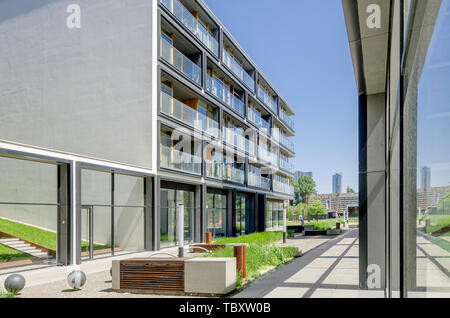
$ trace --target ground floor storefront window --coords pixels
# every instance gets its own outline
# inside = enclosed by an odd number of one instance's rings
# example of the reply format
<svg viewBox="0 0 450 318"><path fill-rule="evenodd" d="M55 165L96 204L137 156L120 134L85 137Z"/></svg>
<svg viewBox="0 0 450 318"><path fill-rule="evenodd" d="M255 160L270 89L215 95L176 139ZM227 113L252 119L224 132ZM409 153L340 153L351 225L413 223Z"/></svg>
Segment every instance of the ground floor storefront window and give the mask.
<svg viewBox="0 0 450 318"><path fill-rule="evenodd" d="M250 231L249 224L250 226L250 218L249 199L247 195L245 194L238 194L236 197L236 214L235 218L236 224L236 236L244 235L249 233Z"/></svg>
<svg viewBox="0 0 450 318"><path fill-rule="evenodd" d="M187 242L192 242L194 238L195 201L195 191L162 188L160 192L161 203L160 206L160 243L161 247L164 247L176 245L178 240L177 233L177 222L180 205L184 205L184 240Z"/></svg>
<svg viewBox="0 0 450 318"><path fill-rule="evenodd" d="M227 196L223 194L207 193L207 201L206 205L207 215L207 222L208 232L211 232L213 239L217 237L222 237L226 236L227 226L226 228L227 208Z"/></svg>
<svg viewBox="0 0 450 318"><path fill-rule="evenodd" d="M284 203L283 201L267 200L265 210L265 227L266 231L281 231L283 227L283 215Z"/></svg>

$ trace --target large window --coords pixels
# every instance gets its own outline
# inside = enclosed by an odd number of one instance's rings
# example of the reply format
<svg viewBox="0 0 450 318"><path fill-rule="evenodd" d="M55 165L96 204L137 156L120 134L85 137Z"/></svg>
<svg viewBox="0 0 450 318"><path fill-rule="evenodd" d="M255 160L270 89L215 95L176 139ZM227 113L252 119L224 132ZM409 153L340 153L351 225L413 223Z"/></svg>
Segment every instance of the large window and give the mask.
<svg viewBox="0 0 450 318"><path fill-rule="evenodd" d="M57 238L58 232L57 222L58 218L58 165L50 164L4 157L0 157L0 274L8 272L10 267L21 266L43 266L51 264L56 264L58 247L59 243Z"/></svg>
<svg viewBox="0 0 450 318"><path fill-rule="evenodd" d="M244 194L239 194L236 198L236 214L235 218L236 224L236 234L237 236L244 235L250 233L250 220L249 201L248 196Z"/></svg>
<svg viewBox="0 0 450 318"><path fill-rule="evenodd" d="M283 227L283 214L284 202L282 201L267 200L266 204L265 213L265 230L268 231L282 231Z"/></svg>
<svg viewBox="0 0 450 318"><path fill-rule="evenodd" d="M206 210L207 208L207 216L208 232L212 233L213 238L226 236L227 230L226 224L227 208L227 196L223 194L209 193L207 195Z"/></svg>
<svg viewBox="0 0 450 318"><path fill-rule="evenodd" d="M108 171L100 171L83 168L81 175L81 233L82 237L81 244L81 255L84 260L126 253L141 251L145 250L144 241L144 219L146 206L144 198L144 185L145 179L141 177L112 173Z"/></svg>
<svg viewBox="0 0 450 318"><path fill-rule="evenodd" d="M194 238L195 199L195 193L194 191L163 188L160 191L160 198L161 202L160 209L160 243L162 247L171 246L176 245L178 241L177 230L178 223L177 222L180 205L184 205L184 240L187 242L192 242Z"/></svg>

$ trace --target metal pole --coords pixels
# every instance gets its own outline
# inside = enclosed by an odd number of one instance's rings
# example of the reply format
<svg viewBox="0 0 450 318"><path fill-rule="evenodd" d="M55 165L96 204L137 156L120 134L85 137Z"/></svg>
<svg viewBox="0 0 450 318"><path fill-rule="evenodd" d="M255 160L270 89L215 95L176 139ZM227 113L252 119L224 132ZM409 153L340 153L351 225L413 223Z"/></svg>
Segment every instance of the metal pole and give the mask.
<svg viewBox="0 0 450 318"><path fill-rule="evenodd" d="M301 222L302 220L301 224L303 228L304 226L304 210L302 210L302 219Z"/></svg>
<svg viewBox="0 0 450 318"><path fill-rule="evenodd" d="M179 205L178 214L178 240L179 252L179 256L180 258L184 257L184 205L182 204Z"/></svg>
<svg viewBox="0 0 450 318"><path fill-rule="evenodd" d="M286 212L286 208L284 208L283 211L283 243L286 243L286 233L287 229Z"/></svg>

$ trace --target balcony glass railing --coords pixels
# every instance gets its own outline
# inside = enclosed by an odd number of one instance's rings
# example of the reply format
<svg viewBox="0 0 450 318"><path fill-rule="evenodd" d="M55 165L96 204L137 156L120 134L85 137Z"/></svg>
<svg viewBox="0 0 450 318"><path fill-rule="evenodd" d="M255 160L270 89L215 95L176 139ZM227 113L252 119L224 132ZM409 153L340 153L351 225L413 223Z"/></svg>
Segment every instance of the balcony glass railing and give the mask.
<svg viewBox="0 0 450 318"><path fill-rule="evenodd" d="M223 163L215 160L206 163L206 176L208 177L222 180L223 176Z"/></svg>
<svg viewBox="0 0 450 318"><path fill-rule="evenodd" d="M178 20L183 24L204 44L218 57L218 42L190 12L183 6L179 0L161 0L162 4L173 13Z"/></svg>
<svg viewBox="0 0 450 318"><path fill-rule="evenodd" d="M292 163L288 161L280 159L279 163L279 167L283 169L292 173L294 173L294 167Z"/></svg>
<svg viewBox="0 0 450 318"><path fill-rule="evenodd" d="M169 43L161 38L161 57L169 63L171 64L177 69L198 84L201 85L201 68L189 59Z"/></svg>
<svg viewBox="0 0 450 318"><path fill-rule="evenodd" d="M273 185L273 189L274 191L294 196L294 187L290 185L277 181L274 180Z"/></svg>
<svg viewBox="0 0 450 318"><path fill-rule="evenodd" d="M224 167L223 180L231 181L236 183L243 184L244 184L245 180L245 171L231 166L229 165L225 165Z"/></svg>
<svg viewBox="0 0 450 318"><path fill-rule="evenodd" d="M223 140L229 145L235 146L236 147L240 150L248 153L253 156L255 155L255 143L249 139L248 139L241 135L236 133L237 132L233 129L225 127L224 130Z"/></svg>
<svg viewBox="0 0 450 318"><path fill-rule="evenodd" d="M295 149L294 143L284 134L282 133L280 133L280 143L287 148L292 151L296 150Z"/></svg>
<svg viewBox="0 0 450 318"><path fill-rule="evenodd" d="M243 81L246 86L252 91L254 91L254 86L255 84L253 78L245 71L237 60L224 49L222 50L223 54L223 58L222 59L224 64L242 81Z"/></svg>
<svg viewBox="0 0 450 318"><path fill-rule="evenodd" d="M293 130L294 130L294 123L293 119L289 116L281 109L280 110L280 119L288 126Z"/></svg>
<svg viewBox="0 0 450 318"><path fill-rule="evenodd" d="M219 127L218 123L214 120L202 114L191 108L185 104L175 99L169 95L161 91L161 112L193 127L217 138L219 131Z"/></svg>
<svg viewBox="0 0 450 318"><path fill-rule="evenodd" d="M265 133L266 135L270 136L271 132L271 128L269 122L268 122L261 117L261 115L252 108L248 108L248 114L247 116L249 120L259 127L261 131Z"/></svg>
<svg viewBox="0 0 450 318"><path fill-rule="evenodd" d="M247 139L246 138L247 149L246 149L249 155L254 156L256 155L256 149L255 145L256 146L255 142L251 141L253 140Z"/></svg>
<svg viewBox="0 0 450 318"><path fill-rule="evenodd" d="M248 175L248 184L251 186L256 187L267 190L269 191L270 189L271 184L270 179L263 177L259 175L254 174L249 172Z"/></svg>
<svg viewBox="0 0 450 318"><path fill-rule="evenodd" d="M278 164L278 156L274 153L271 152L264 148L260 146L258 146L258 157L263 160L268 162L275 166L279 165Z"/></svg>
<svg viewBox="0 0 450 318"><path fill-rule="evenodd" d="M272 111L276 114L278 113L278 108L277 103L273 98L269 96L265 90L259 85L258 84L257 91L257 96L263 101L266 106L270 107Z"/></svg>
<svg viewBox="0 0 450 318"><path fill-rule="evenodd" d="M230 93L229 88L220 83L218 83L212 78L207 74L206 77L206 87L207 91L214 95L238 113L244 116L244 103L240 100L234 95Z"/></svg>
<svg viewBox="0 0 450 318"><path fill-rule="evenodd" d="M188 153L182 152L166 146L161 145L161 167L174 170L185 172L197 175L201 175L201 170L202 158Z"/></svg>

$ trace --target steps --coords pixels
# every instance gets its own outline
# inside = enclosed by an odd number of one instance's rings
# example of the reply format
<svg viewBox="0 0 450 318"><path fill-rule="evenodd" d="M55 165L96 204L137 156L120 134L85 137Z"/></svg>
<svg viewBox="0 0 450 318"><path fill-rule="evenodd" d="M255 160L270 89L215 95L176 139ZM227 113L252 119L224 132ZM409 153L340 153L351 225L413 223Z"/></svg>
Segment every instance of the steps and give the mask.
<svg viewBox="0 0 450 318"><path fill-rule="evenodd" d="M0 244L18 251L25 253L42 260L50 261L54 259L53 257L49 255L45 252L17 238L7 238L3 239L0 239Z"/></svg>

